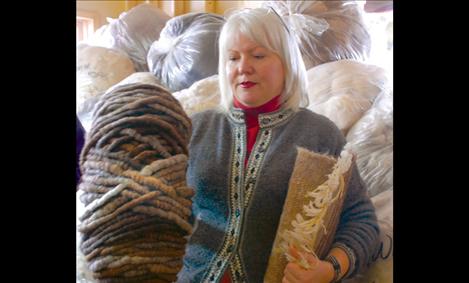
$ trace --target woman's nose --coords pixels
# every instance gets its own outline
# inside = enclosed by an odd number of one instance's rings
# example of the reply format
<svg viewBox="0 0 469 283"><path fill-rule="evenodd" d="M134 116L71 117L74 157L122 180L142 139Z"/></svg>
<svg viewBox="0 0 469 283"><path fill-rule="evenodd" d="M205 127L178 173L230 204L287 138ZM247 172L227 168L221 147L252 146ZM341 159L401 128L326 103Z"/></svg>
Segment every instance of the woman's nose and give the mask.
<svg viewBox="0 0 469 283"><path fill-rule="evenodd" d="M245 57L242 57L239 62L238 68L238 72L242 74L243 73L252 73L253 71L252 61Z"/></svg>

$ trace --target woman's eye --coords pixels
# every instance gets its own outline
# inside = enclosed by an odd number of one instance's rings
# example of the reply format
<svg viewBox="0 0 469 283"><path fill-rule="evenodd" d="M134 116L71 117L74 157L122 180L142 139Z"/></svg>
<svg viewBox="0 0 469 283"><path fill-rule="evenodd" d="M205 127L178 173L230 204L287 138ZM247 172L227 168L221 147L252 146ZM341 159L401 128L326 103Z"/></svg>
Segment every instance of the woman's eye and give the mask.
<svg viewBox="0 0 469 283"><path fill-rule="evenodd" d="M231 61L234 61L238 59L235 57L229 57L230 62Z"/></svg>
<svg viewBox="0 0 469 283"><path fill-rule="evenodd" d="M264 55L255 55L253 56L257 59L261 59L265 57Z"/></svg>

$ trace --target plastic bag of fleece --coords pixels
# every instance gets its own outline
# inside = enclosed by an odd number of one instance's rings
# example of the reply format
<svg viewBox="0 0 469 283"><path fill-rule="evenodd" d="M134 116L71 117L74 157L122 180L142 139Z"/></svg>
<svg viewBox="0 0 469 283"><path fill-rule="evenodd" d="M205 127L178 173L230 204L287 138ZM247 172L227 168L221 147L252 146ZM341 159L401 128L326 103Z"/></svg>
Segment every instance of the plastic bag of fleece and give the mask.
<svg viewBox="0 0 469 283"><path fill-rule="evenodd" d="M264 7L271 7L281 16L287 26L298 42L307 69L323 63L344 59L365 60L369 55L371 44L371 39L362 16L361 8L356 1L266 1L261 5Z"/></svg>
<svg viewBox="0 0 469 283"><path fill-rule="evenodd" d="M309 104L308 108L314 112L324 115L334 122L345 136L348 131L363 115L372 105L376 97L389 89L389 82L388 75L384 69L380 67L363 63L353 60L340 60L319 65L310 69L307 71Z"/></svg>
<svg viewBox="0 0 469 283"><path fill-rule="evenodd" d="M109 88L106 92L108 92L112 91L118 87L123 85L136 83L157 85L163 87L164 87L159 81L152 73L148 72L135 72L119 82Z"/></svg>
<svg viewBox="0 0 469 283"><path fill-rule="evenodd" d="M371 198L377 216L378 224L380 228L380 236L379 234L380 245L377 253L373 255L373 260L368 269L361 274L358 274L350 279L343 280L342 283L393 283L393 249L394 245L393 236L393 191L385 191Z"/></svg>
<svg viewBox="0 0 469 283"><path fill-rule="evenodd" d="M152 43L159 38L160 33L166 22L171 18L166 13L152 5L147 3L138 5L126 12L121 13L117 19L112 19L108 18L109 24L103 26L97 30L87 42L88 44L92 45L118 49L125 52L133 62L136 70L140 72L148 71L147 58L148 51Z"/></svg>
<svg viewBox="0 0 469 283"><path fill-rule="evenodd" d="M367 186L370 197L377 195L382 192L389 190L393 190L393 94L391 90L381 93L372 106L363 116L350 130L346 137L347 141L347 145L357 156L357 165L363 179Z"/></svg>
<svg viewBox="0 0 469 283"><path fill-rule="evenodd" d="M161 32L159 40L155 41L151 46L147 56L149 70L165 85L173 92L189 87L195 82L218 73L218 37L225 19L219 15L208 13L189 13L175 17L168 21Z"/></svg>
<svg viewBox="0 0 469 283"><path fill-rule="evenodd" d="M204 111L204 110L213 109L219 106L221 96L218 81L218 75L214 75L196 82L188 88L173 93L173 95L181 104L185 112L190 116L196 113Z"/></svg>
<svg viewBox="0 0 469 283"><path fill-rule="evenodd" d="M108 88L135 72L132 62L126 54L121 51L114 49L89 45L84 43L77 44L76 80L76 112L85 130L89 131L91 124L91 116L93 108L99 98Z"/></svg>

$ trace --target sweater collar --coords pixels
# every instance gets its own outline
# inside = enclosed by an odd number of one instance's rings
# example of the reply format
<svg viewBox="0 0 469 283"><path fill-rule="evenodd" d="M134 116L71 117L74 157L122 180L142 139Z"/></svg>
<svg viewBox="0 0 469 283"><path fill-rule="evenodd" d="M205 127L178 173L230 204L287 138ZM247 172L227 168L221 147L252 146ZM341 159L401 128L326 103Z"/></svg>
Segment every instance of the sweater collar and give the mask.
<svg viewBox="0 0 469 283"><path fill-rule="evenodd" d="M235 97L233 99L233 107L241 109L244 113L245 122L247 128L258 128L260 124L258 120L259 114L274 112L274 111L279 109L280 105L280 95L275 97L263 104L259 106L255 107L250 107L243 104Z"/></svg>
<svg viewBox="0 0 469 283"><path fill-rule="evenodd" d="M280 95L278 95L273 98L267 102L259 106L255 107L251 107L243 105L234 95L233 98L233 106L242 110L245 114L249 116L251 115L256 116L260 114L265 113L273 112L279 109L281 104L280 101Z"/></svg>
<svg viewBox="0 0 469 283"><path fill-rule="evenodd" d="M271 100L260 106L256 107L249 107L242 104L234 97L233 104L228 114L232 121L238 124L244 124L247 122L245 120L247 115L256 115L259 123L259 127L262 128L271 127L285 120L293 114L293 110L281 107L280 100L280 96L276 96Z"/></svg>

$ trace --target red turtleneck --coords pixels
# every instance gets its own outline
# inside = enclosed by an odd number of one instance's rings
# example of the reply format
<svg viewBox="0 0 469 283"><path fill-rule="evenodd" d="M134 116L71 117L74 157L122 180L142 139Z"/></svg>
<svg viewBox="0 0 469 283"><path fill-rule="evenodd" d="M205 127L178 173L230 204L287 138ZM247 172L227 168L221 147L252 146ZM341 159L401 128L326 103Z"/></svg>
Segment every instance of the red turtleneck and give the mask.
<svg viewBox="0 0 469 283"><path fill-rule="evenodd" d="M254 107L245 106L234 97L233 103L234 107L239 108L245 113L246 128L247 140L247 151L245 161L245 166L256 140L257 134L259 130L258 115L265 113L274 112L280 108L280 94L269 101L262 105Z"/></svg>
<svg viewBox="0 0 469 283"><path fill-rule="evenodd" d="M246 128L247 142L247 151L244 163L246 167L246 165L251 152L256 140L257 134L259 130L259 126L258 117L259 114L272 112L278 110L280 107L280 94L269 101L262 105L257 107L253 107L245 106L234 97L233 103L234 107L239 108L245 113ZM227 268L220 282L223 283L232 283L229 270Z"/></svg>

